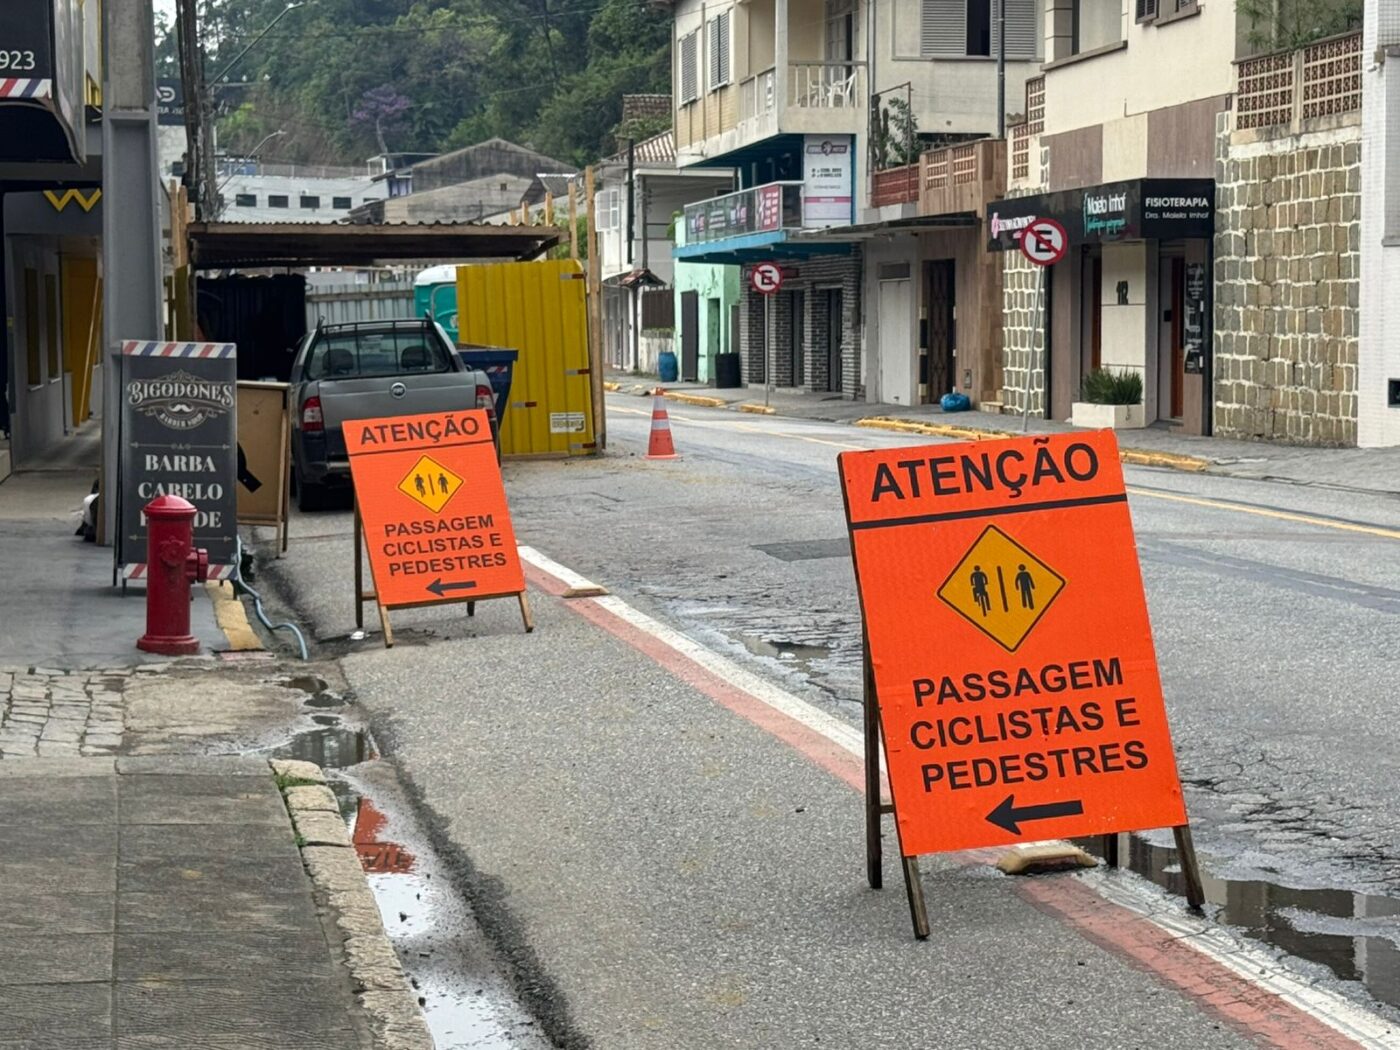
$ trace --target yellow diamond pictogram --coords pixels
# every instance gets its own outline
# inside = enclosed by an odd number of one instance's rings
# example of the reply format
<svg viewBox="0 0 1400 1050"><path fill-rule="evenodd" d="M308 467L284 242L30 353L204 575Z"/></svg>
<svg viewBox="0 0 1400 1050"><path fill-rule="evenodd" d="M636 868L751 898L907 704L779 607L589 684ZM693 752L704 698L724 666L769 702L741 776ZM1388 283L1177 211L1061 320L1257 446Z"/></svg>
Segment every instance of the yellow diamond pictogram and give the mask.
<svg viewBox="0 0 1400 1050"><path fill-rule="evenodd" d="M937 593L940 599L1008 651L1016 651L1067 583L1063 578L995 526L989 526L967 552Z"/></svg>
<svg viewBox="0 0 1400 1050"><path fill-rule="evenodd" d="M460 477L427 455L421 457L400 483L398 489L435 513L439 513L457 492L463 483Z"/></svg>

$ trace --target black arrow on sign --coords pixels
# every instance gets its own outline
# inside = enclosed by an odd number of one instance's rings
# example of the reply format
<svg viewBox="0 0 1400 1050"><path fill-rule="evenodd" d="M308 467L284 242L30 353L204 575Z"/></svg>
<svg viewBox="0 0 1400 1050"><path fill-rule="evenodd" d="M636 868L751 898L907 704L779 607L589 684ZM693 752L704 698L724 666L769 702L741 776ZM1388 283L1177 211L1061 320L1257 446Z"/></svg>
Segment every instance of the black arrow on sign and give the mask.
<svg viewBox="0 0 1400 1050"><path fill-rule="evenodd" d="M448 591L475 589L477 585L475 581L445 583L438 577L431 584L427 585L427 590L441 598Z"/></svg>
<svg viewBox="0 0 1400 1050"><path fill-rule="evenodd" d="M985 818L991 823L1015 835L1021 835L1020 822L1040 820L1079 815L1083 813L1083 803L1078 800L1027 806L1016 808L1013 794L1008 796Z"/></svg>

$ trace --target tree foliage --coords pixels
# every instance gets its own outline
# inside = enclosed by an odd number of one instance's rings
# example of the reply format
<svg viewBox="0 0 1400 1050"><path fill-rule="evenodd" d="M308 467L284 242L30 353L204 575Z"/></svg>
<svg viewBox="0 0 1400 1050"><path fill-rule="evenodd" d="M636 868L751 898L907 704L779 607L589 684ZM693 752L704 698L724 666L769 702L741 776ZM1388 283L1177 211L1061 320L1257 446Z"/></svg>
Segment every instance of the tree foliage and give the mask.
<svg viewBox="0 0 1400 1050"><path fill-rule="evenodd" d="M201 29L211 78L234 63L213 91L220 113L220 140L232 149L247 148L276 129L287 132L276 147L279 159L325 163L357 163L377 151L437 152L500 135L564 160L585 163L611 151L623 93L669 91L669 14L643 0L310 0L286 13L239 61L233 60L287 8L286 0L203 0Z"/></svg>
<svg viewBox="0 0 1400 1050"><path fill-rule="evenodd" d="M1363 0L1237 0L1237 11L1248 23L1248 38L1251 45L1261 50L1294 50L1314 41L1362 28Z"/></svg>

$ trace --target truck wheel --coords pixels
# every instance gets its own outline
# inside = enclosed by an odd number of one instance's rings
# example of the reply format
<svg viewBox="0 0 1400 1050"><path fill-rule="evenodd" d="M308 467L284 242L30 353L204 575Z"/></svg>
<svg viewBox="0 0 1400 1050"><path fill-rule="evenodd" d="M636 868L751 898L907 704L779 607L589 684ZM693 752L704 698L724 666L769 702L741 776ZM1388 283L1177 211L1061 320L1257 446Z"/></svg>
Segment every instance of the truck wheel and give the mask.
<svg viewBox="0 0 1400 1050"><path fill-rule="evenodd" d="M297 503L299 510L306 512L324 510L329 504L329 493L326 486L313 484L297 478Z"/></svg>

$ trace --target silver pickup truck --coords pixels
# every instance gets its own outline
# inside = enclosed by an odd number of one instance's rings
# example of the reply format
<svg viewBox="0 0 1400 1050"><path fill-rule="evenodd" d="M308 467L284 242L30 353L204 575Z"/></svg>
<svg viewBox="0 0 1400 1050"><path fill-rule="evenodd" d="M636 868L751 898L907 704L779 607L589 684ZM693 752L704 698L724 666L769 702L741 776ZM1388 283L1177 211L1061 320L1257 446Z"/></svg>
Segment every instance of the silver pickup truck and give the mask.
<svg viewBox="0 0 1400 1050"><path fill-rule="evenodd" d="M487 410L494 435L499 441L493 394L488 374L465 366L442 327L428 319L388 319L376 321L318 325L298 346L291 373L293 404L293 458L298 506L303 510L324 508L335 488L349 488L349 464L341 426L348 420L480 408Z"/></svg>

